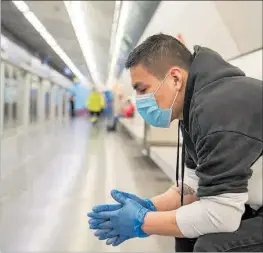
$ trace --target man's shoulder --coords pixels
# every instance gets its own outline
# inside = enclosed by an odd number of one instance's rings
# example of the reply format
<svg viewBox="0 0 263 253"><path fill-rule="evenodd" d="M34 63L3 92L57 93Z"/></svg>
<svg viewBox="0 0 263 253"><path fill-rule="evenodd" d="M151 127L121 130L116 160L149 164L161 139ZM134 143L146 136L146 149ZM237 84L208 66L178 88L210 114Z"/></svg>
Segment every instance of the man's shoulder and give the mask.
<svg viewBox="0 0 263 253"><path fill-rule="evenodd" d="M200 134L204 135L218 131L237 131L249 135L251 134L262 135L262 83L258 80L243 76L238 77L224 78L205 87L194 94L190 112L190 116L194 125L198 124L199 128ZM248 132L252 125L253 133Z"/></svg>
<svg viewBox="0 0 263 253"><path fill-rule="evenodd" d="M195 109L204 106L209 106L213 109L229 109L229 107L239 106L243 107L245 105L253 104L261 102L262 104L262 81L244 76L236 76L232 77L226 77L213 82L194 92L193 99L193 105Z"/></svg>

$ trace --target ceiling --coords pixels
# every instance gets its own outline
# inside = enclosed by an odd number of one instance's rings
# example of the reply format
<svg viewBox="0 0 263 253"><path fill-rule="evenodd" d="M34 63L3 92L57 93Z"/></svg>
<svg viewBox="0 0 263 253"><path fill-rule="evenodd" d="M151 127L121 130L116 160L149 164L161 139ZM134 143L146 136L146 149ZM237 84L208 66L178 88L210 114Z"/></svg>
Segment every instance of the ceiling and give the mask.
<svg viewBox="0 0 263 253"><path fill-rule="evenodd" d="M46 28L49 33L55 38L57 42L82 73L91 81L91 76L78 41L77 39L67 11L63 2L64 1L26 1L30 9L38 18ZM2 10L1 25L3 29L3 32L7 32L7 37L15 39L15 42L23 45L24 46L36 55L38 55L42 58L48 56L50 59L50 65L62 73L65 66L66 65L34 28L24 17L11 1L4 1L2 4ZM102 2L86 2L87 5L93 5L92 9L95 15L109 17L108 22L108 30L111 26L111 18L113 15L113 8L102 7ZM104 39L96 35L96 44L98 47L102 47L106 44ZM111 6L114 6L114 2L110 2ZM108 38L108 44L110 38Z"/></svg>
<svg viewBox="0 0 263 253"><path fill-rule="evenodd" d="M154 14L160 3L160 1L133 1L130 7L132 11L129 15L129 20L136 20L136 22L128 22L126 29L125 35L122 41L119 58L117 64L117 76L118 78L124 68L125 62L128 56L128 55L136 45L144 30Z"/></svg>
<svg viewBox="0 0 263 253"><path fill-rule="evenodd" d="M99 81L104 85L108 76L110 49L111 35L113 19L114 13L115 1L86 1L84 7L84 11L86 20L86 24L91 24L87 26L87 32L90 37L91 52L93 52L93 57L95 60L96 69L98 77L98 81Z"/></svg>
<svg viewBox="0 0 263 253"><path fill-rule="evenodd" d="M94 58L93 66L87 64L79 42L78 41L67 10L63 1L25 1L31 10L46 28L49 33L54 37L58 44L65 52L77 67L88 79L92 83L94 78L92 78L95 67L100 84L105 85L109 74L110 53L110 49L112 26L114 15L115 1L81 1L84 15L84 21L86 25L86 34L89 39L90 55L87 60ZM60 58L27 20L11 1L2 1L1 16L1 23L2 33L12 40L32 53L42 59L48 56L50 65L64 75L65 64ZM133 1L133 7L129 17L132 22L128 22L125 32L125 36L122 44L123 46L130 39L129 47L123 50L124 46L120 51L119 59L117 65L119 72L123 69L124 61L128 54L136 44L159 4L160 1ZM92 67L92 76L90 73L90 67Z"/></svg>
<svg viewBox="0 0 263 253"><path fill-rule="evenodd" d="M46 28L83 74L93 81L89 72L89 70L79 43L77 39L67 11L63 2L64 1L26 1L30 8L44 25ZM113 1L83 1L82 3L83 12L85 15L86 33L92 43L91 45L86 45L92 47L91 51L95 56L96 66L99 66L99 73L103 82L106 77L108 69L107 68L107 64L109 60L109 50L111 35L111 28L113 19L115 2Z"/></svg>
<svg viewBox="0 0 263 253"><path fill-rule="evenodd" d="M71 59L73 62L83 74L89 78L90 76L82 51L78 42L70 19L67 11L63 2L64 1L26 1L30 9L38 18L46 28L48 32L52 35L60 46ZM31 40L31 38L28 39Z"/></svg>
<svg viewBox="0 0 263 253"><path fill-rule="evenodd" d="M23 15L14 5L11 1L1 1L1 32L9 38L18 44L26 49L34 55L42 58L46 56L50 56L50 65L61 73L62 73L65 65L59 57L50 47L46 42L38 33L29 22L25 19Z"/></svg>

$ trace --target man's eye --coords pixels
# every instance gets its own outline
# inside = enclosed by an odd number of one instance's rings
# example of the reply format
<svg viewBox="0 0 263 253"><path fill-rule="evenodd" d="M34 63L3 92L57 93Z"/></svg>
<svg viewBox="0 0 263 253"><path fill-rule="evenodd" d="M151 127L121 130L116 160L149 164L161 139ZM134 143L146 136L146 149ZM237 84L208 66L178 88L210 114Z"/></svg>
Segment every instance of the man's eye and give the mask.
<svg viewBox="0 0 263 253"><path fill-rule="evenodd" d="M146 92L147 88L142 88L144 89L140 89L137 91L141 94L144 94Z"/></svg>

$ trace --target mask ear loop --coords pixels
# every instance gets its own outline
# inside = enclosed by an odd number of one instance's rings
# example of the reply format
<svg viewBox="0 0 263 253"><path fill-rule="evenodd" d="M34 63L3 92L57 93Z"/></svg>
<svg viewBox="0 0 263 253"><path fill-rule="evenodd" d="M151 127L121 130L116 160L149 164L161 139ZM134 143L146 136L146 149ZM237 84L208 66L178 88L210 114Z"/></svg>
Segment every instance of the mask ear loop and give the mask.
<svg viewBox="0 0 263 253"><path fill-rule="evenodd" d="M172 109L178 95L179 91L178 90L174 98L171 106L170 109Z"/></svg>
<svg viewBox="0 0 263 253"><path fill-rule="evenodd" d="M168 72L162 81L154 92L153 94L155 97L156 92L160 89L161 86L165 81L169 74L169 72Z"/></svg>
<svg viewBox="0 0 263 253"><path fill-rule="evenodd" d="M172 111L170 115L170 119L169 122L171 122L171 119L173 111L173 106L175 102L179 92L178 90L173 100L172 104L170 108Z"/></svg>

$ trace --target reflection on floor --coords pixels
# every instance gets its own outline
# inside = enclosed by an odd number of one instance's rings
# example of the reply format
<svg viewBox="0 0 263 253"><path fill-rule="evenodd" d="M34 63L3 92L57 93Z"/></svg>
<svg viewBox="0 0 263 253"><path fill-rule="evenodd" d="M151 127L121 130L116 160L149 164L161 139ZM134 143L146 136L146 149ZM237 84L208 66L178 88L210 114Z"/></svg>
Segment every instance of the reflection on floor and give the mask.
<svg viewBox="0 0 263 253"><path fill-rule="evenodd" d="M145 197L149 197L165 191L171 184L170 180L152 163L143 157L135 143L129 137L116 133L106 133L103 121L96 126L91 126L84 117L71 122L68 126L58 125L42 129L36 129L26 136L21 134L14 138L7 138L2 141L1 165L0 206L1 210L0 231L0 252L7 252L95 252L156 252L173 251L174 238L152 236L145 239L134 239L124 243L118 247L106 246L104 241L99 241L88 228L86 213L96 204L112 202L109 194L111 189L115 188L135 193Z"/></svg>

